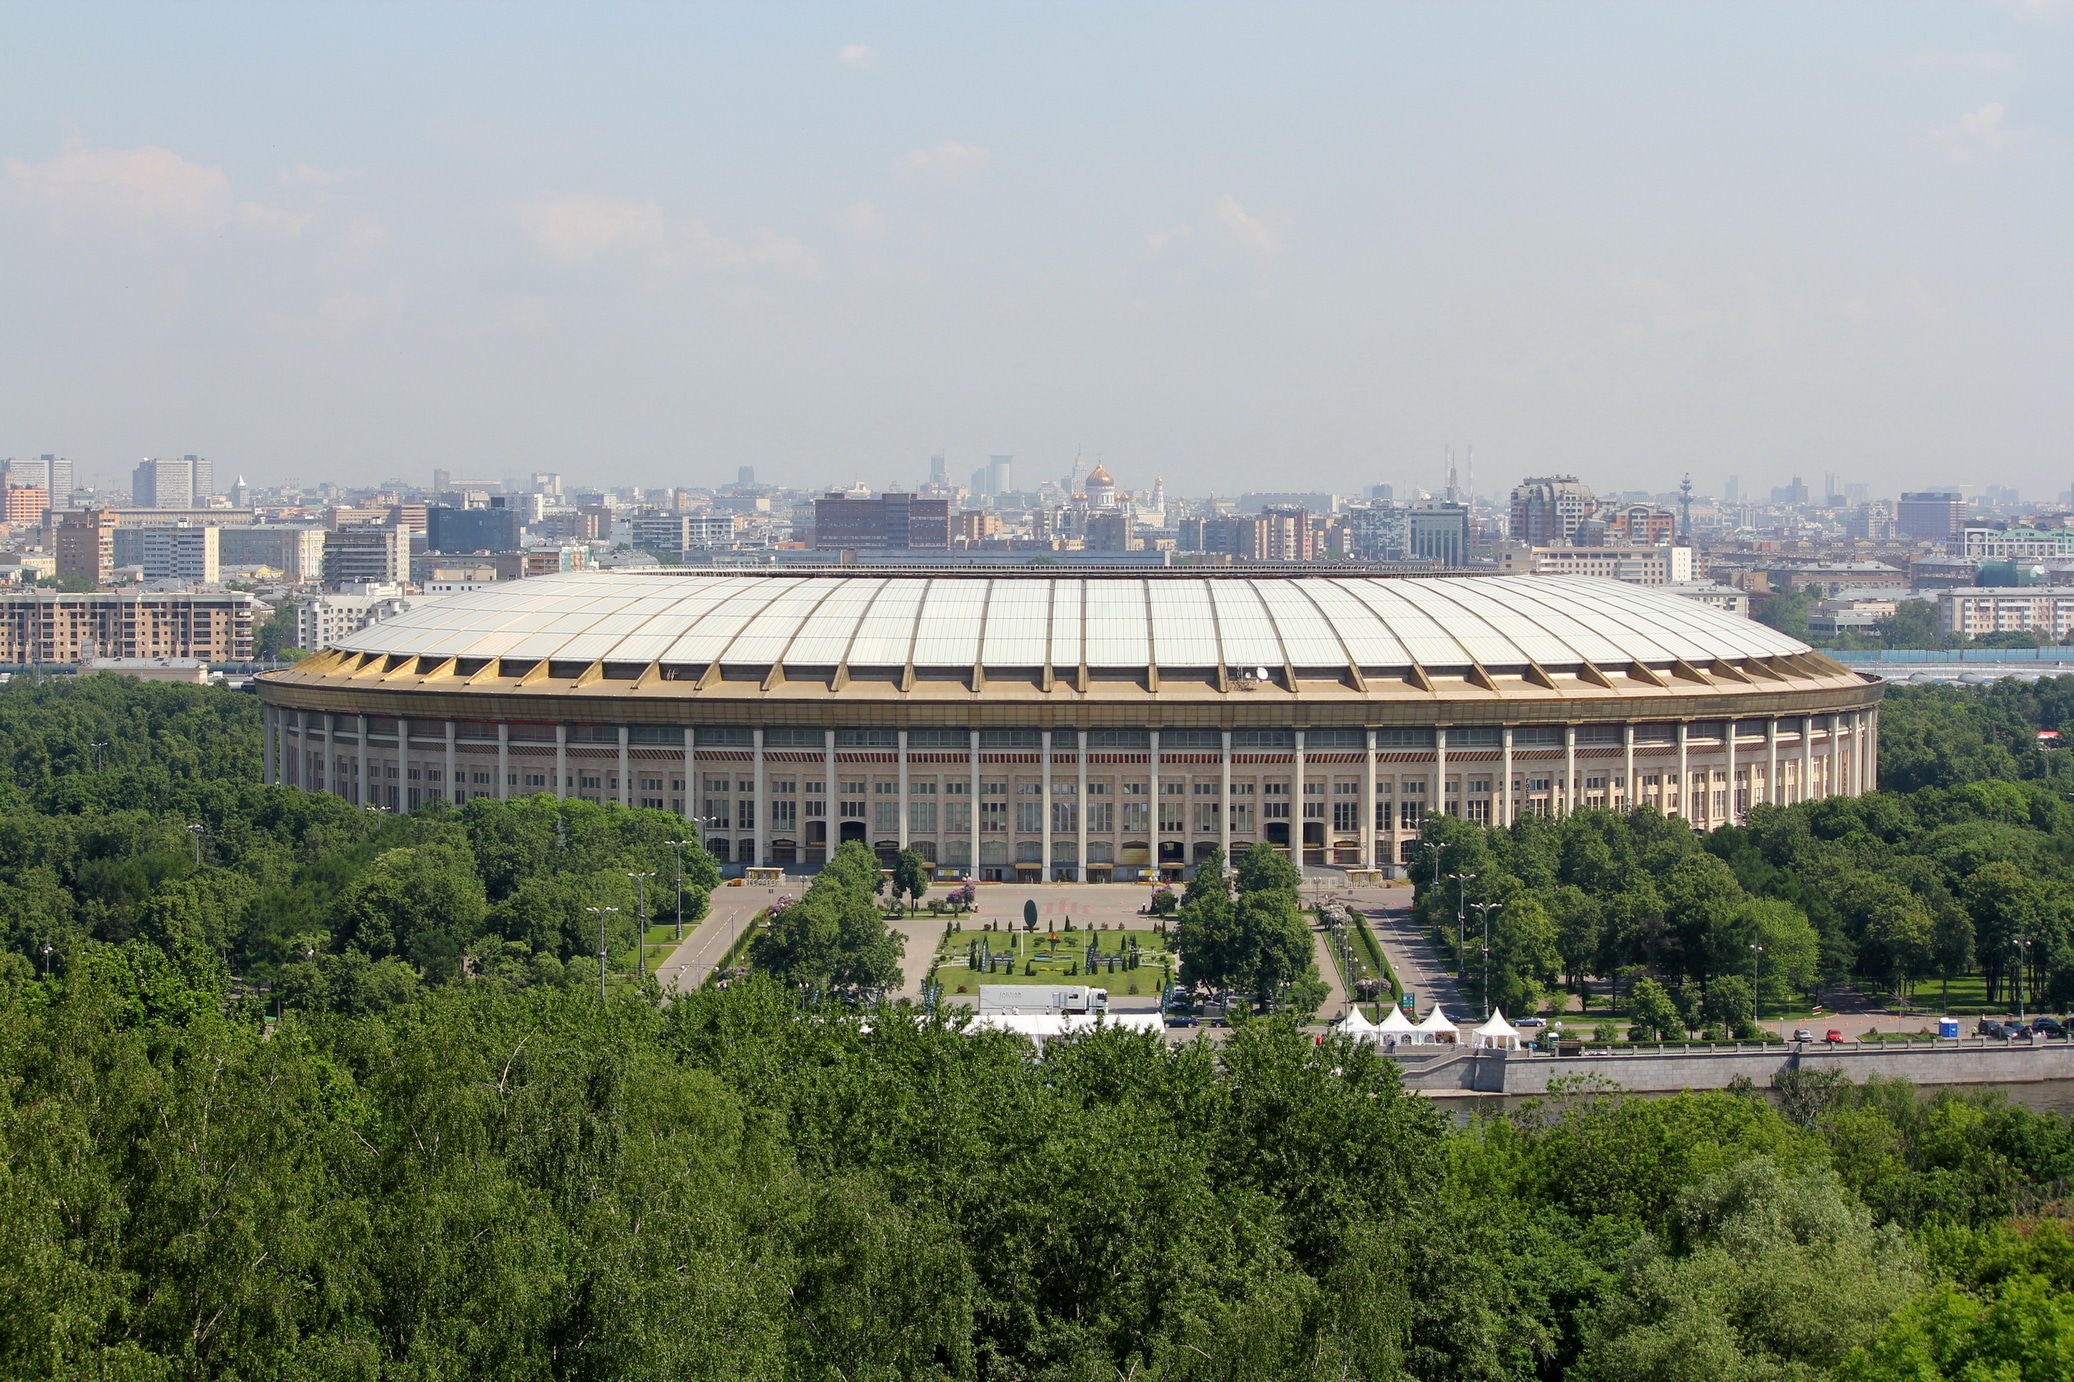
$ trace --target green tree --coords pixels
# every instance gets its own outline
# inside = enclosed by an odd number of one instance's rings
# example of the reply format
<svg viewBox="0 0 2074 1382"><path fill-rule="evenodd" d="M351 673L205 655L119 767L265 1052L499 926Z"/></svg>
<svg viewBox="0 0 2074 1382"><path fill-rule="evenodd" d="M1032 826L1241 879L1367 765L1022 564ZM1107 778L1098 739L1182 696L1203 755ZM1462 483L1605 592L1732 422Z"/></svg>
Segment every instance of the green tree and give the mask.
<svg viewBox="0 0 2074 1382"><path fill-rule="evenodd" d="M1687 1026L1676 1005L1663 987L1653 979L1642 978L1633 986L1630 996L1630 1040L1684 1040L1687 1034Z"/></svg>
<svg viewBox="0 0 2074 1382"><path fill-rule="evenodd" d="M1534 1011L1542 994L1555 985L1560 965L1558 927L1534 896L1522 893L1491 914L1491 1006L1517 1015Z"/></svg>
<svg viewBox="0 0 2074 1382"><path fill-rule="evenodd" d="M880 872L874 855L863 843L854 841L844 844L798 901L774 913L748 949L751 964L788 986L816 992L834 992L855 999L896 989L901 982L900 962L906 938L888 929L876 901Z"/></svg>
<svg viewBox="0 0 2074 1382"><path fill-rule="evenodd" d="M1890 1314L1920 1286L1913 1256L1897 1231L1878 1229L1831 1172L1818 1168L1788 1175L1768 1158L1758 1157L1708 1178L1681 1195L1671 1242L1641 1254L1606 1300L1580 1372L1597 1382L1700 1382L1704 1379L1818 1377L1875 1337Z"/></svg>
<svg viewBox="0 0 2074 1382"><path fill-rule="evenodd" d="M892 883L895 893L906 898L908 911L911 915L922 896L928 891L930 867L919 851L910 849L899 852L895 860Z"/></svg>
<svg viewBox="0 0 2074 1382"><path fill-rule="evenodd" d="M481 881L466 847L439 841L384 852L342 892L331 911L330 929L340 950L357 949L372 959L400 958L415 966L426 979L438 982L458 977L461 953L479 933L487 909Z"/></svg>

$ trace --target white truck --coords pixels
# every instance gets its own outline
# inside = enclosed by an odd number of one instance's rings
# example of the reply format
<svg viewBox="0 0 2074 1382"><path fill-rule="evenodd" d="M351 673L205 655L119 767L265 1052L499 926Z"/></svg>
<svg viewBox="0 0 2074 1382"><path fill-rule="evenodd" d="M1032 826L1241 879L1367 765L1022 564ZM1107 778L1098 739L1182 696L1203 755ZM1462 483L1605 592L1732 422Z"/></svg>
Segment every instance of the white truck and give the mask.
<svg viewBox="0 0 2074 1382"><path fill-rule="evenodd" d="M979 986L978 1015L1057 1015L1064 1014L1093 1015L1107 1013L1109 994L1106 989L1081 985L1049 987L1038 985L983 985Z"/></svg>

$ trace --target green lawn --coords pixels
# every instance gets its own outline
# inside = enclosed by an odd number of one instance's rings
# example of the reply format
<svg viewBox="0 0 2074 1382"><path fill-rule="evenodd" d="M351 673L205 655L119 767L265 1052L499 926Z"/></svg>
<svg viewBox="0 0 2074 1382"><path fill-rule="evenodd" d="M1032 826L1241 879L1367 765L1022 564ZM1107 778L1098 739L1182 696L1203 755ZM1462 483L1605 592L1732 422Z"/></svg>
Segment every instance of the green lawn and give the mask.
<svg viewBox="0 0 2074 1382"><path fill-rule="evenodd" d="M1150 931L1061 931L1054 946L1049 933L981 932L969 930L951 934L938 946L935 978L948 996L963 990L973 996L980 985L1010 984L1031 985L1084 984L1108 989L1112 994L1128 994L1134 982L1140 995L1156 995L1160 987L1163 961L1172 966L1174 957L1163 949L1164 938ZM1121 955L1129 941L1136 940L1142 954L1137 970L1098 968L1090 972L1081 967L1091 938L1099 955ZM1005 951L1016 958L1007 969L975 970L968 966L968 948L982 939L997 957ZM1036 972L1025 974L1026 966Z"/></svg>

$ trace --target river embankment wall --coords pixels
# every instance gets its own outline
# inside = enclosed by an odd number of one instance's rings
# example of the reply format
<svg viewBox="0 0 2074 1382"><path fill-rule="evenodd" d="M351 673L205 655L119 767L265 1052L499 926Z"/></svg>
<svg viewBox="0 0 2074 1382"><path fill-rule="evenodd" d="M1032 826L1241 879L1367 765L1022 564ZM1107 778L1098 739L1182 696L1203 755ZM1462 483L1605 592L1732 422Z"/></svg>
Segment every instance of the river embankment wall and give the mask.
<svg viewBox="0 0 2074 1382"><path fill-rule="evenodd" d="M1856 1083L1877 1075L1923 1085L2008 1083L2074 1079L2074 1041L2003 1042L1966 1038L1919 1044L1858 1043L1743 1047L1698 1045L1635 1048L1592 1048L1573 1056L1493 1049L1400 1046L1388 1054L1398 1062L1406 1088L1434 1095L1468 1094L1545 1095L1556 1080L1593 1076L1632 1092L1653 1093L1725 1088L1739 1076L1766 1088L1781 1071L1838 1069Z"/></svg>

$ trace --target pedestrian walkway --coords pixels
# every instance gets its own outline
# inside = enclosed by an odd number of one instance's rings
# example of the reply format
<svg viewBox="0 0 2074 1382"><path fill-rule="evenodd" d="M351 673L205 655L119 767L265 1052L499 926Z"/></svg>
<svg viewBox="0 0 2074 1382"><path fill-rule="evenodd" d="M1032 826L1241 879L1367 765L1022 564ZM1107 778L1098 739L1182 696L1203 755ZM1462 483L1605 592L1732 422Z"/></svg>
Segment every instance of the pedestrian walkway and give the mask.
<svg viewBox="0 0 2074 1382"><path fill-rule="evenodd" d="M708 913L653 971L664 993L694 990L710 976L744 929L758 913L772 904L787 889L780 887L719 887L712 892ZM797 886L790 891L797 896Z"/></svg>
<svg viewBox="0 0 2074 1382"><path fill-rule="evenodd" d="M1483 1014L1481 1002L1476 999L1476 976L1472 976L1466 987L1458 985L1443 956L1432 943L1427 929L1411 920L1411 889L1394 889L1398 896L1387 901L1365 899L1360 903L1401 987L1413 992L1421 1015L1437 1001L1457 1020L1479 1020Z"/></svg>

